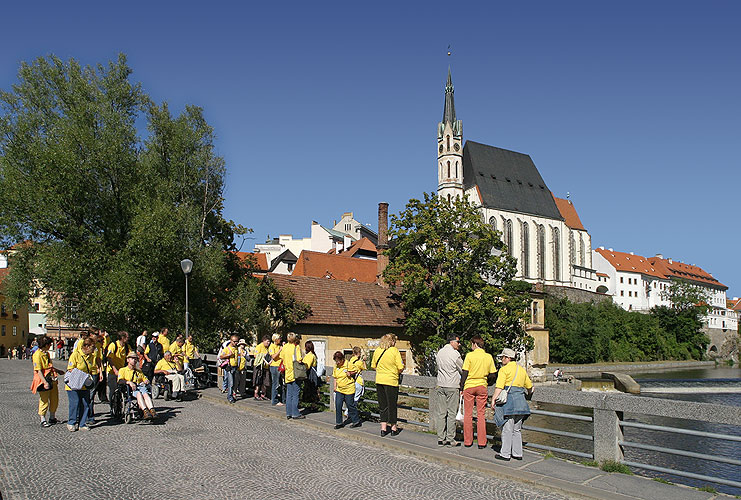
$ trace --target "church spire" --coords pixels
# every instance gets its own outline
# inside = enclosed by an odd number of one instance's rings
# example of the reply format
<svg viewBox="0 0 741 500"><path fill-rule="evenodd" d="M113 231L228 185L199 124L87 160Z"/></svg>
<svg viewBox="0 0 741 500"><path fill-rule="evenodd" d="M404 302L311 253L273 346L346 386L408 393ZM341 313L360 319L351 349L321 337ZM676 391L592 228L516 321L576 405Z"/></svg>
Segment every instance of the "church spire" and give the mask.
<svg viewBox="0 0 741 500"><path fill-rule="evenodd" d="M447 79L445 90L445 101L442 124L449 123L452 125L456 122L455 108L454 103L454 88L452 83L451 70L449 65Z"/></svg>

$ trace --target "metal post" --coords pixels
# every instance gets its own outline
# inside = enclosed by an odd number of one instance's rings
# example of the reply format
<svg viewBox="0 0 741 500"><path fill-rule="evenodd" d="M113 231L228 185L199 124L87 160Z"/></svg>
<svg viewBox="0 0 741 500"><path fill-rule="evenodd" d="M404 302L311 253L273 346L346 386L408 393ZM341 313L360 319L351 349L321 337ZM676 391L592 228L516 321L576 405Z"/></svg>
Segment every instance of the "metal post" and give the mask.
<svg viewBox="0 0 741 500"><path fill-rule="evenodd" d="M189 273L186 273L185 276L185 336L187 340L189 333L189 298L188 291L189 293L188 284Z"/></svg>

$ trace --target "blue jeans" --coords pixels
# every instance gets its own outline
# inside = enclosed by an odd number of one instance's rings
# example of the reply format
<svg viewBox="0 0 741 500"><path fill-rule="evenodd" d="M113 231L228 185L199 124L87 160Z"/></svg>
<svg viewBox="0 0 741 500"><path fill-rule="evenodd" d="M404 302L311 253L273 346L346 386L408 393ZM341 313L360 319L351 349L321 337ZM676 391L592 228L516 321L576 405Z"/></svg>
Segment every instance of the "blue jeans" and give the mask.
<svg viewBox="0 0 741 500"><path fill-rule="evenodd" d="M343 394L339 392L335 392L336 425L343 425L343 403L347 405L350 420L355 424L360 422L360 418L354 398L355 394Z"/></svg>
<svg viewBox="0 0 741 500"><path fill-rule="evenodd" d="M229 367L224 369L224 377L226 389L227 396L227 400L231 402L234 401L233 393L234 379L234 373L235 371L233 367Z"/></svg>
<svg viewBox="0 0 741 500"><path fill-rule="evenodd" d="M294 381L286 384L286 415L290 417L296 417L301 416L298 406L299 404L299 400L300 386L298 382Z"/></svg>
<svg viewBox="0 0 741 500"><path fill-rule="evenodd" d="M87 425L90 402L90 392L87 388L82 390L74 391L65 391L68 396L68 405L69 407L68 420L67 424L74 425L79 423L79 427L84 427Z"/></svg>
<svg viewBox="0 0 741 500"><path fill-rule="evenodd" d="M271 401L272 405L276 405L280 400L279 396L278 396L280 380L280 374L277 366L270 366L271 381L272 383Z"/></svg>

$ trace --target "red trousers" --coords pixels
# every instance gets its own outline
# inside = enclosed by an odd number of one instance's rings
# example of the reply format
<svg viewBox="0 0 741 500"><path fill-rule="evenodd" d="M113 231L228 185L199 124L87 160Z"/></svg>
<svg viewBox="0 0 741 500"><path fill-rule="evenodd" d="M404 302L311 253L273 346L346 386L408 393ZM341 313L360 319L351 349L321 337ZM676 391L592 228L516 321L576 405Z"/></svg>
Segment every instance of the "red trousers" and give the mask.
<svg viewBox="0 0 741 500"><path fill-rule="evenodd" d="M477 411L477 440L479 445L483 446L487 445L485 412L488 395L486 385L477 387L465 389L463 393L464 407L464 422L463 426L464 432L464 445L469 446L473 444L473 408L475 400Z"/></svg>

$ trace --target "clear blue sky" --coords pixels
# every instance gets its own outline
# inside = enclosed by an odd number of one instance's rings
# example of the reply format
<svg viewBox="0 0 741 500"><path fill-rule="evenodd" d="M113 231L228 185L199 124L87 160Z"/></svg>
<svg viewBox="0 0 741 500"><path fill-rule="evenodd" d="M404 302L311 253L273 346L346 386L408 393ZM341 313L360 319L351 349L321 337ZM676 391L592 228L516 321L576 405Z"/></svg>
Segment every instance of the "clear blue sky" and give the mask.
<svg viewBox="0 0 741 500"><path fill-rule="evenodd" d="M554 195L564 197L568 191L595 245L648 255L660 253L704 268L730 287L728 296L741 295L741 268L738 264L741 119L741 1L680 2L376 2L95 2L14 2L3 7L3 28L0 32L0 88L7 89L15 80L19 62L51 53L88 64L105 61L125 51L137 79L155 100L167 100L176 111L188 103L202 106L218 137L218 151L228 162L226 216L256 230L247 246L284 233L308 237L312 219L329 225L346 210L376 228L378 201L387 201L395 214L408 199L436 189L436 126L442 115L444 85L448 63L452 65L457 109L467 139L530 154ZM452 58L445 55L448 43L454 48Z"/></svg>

